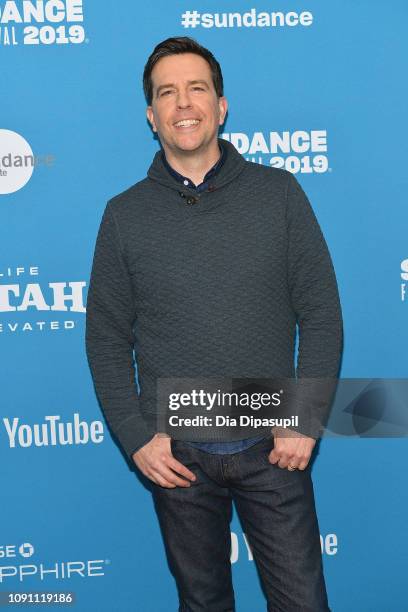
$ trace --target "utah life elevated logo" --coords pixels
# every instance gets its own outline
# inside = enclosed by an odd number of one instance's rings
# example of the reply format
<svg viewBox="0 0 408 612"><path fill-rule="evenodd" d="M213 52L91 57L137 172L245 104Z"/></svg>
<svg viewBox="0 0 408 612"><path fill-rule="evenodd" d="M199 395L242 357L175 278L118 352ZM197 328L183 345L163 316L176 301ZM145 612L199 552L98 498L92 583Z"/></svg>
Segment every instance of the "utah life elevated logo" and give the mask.
<svg viewBox="0 0 408 612"><path fill-rule="evenodd" d="M58 317L55 313L85 313L84 296L85 281L57 282L38 283L39 269L37 265L27 267L10 267L0 270L0 334L5 333L32 332L54 332L60 330L70 330L75 328L76 322L74 318Z"/></svg>
<svg viewBox="0 0 408 612"><path fill-rule="evenodd" d="M16 1L8 0L0 1L0 46L34 45L79 44L87 42L84 27L83 4L82 0L46 0L28 1L24 0Z"/></svg>

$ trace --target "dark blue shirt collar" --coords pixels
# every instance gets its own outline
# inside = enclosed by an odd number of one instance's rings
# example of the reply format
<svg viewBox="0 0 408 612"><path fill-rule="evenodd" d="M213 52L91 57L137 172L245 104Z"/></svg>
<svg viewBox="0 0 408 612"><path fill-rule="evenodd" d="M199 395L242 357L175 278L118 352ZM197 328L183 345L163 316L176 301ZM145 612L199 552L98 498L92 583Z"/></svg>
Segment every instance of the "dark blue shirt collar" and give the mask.
<svg viewBox="0 0 408 612"><path fill-rule="evenodd" d="M210 169L206 174L202 183L196 186L189 178L184 176L179 173L173 168L171 167L166 158L164 151L162 151L162 157L164 165L168 171L175 179L186 187L193 189L198 192L206 191L211 183L211 179L215 179L214 178L224 163L227 156L227 151L226 147L219 147L220 151L220 156L216 163Z"/></svg>

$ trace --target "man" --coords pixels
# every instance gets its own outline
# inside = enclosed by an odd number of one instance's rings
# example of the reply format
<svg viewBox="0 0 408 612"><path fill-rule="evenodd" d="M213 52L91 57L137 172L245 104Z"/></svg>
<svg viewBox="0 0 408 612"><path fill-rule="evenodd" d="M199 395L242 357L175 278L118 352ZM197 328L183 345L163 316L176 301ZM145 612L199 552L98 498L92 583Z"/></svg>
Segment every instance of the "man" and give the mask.
<svg viewBox="0 0 408 612"><path fill-rule="evenodd" d="M157 424L157 383L164 378L227 377L269 379L277 377L310 381L337 378L342 342L341 312L334 272L327 247L308 200L292 173L247 162L230 143L217 137L228 111L220 66L211 53L189 37L170 38L156 46L145 67L143 81L147 104L147 117L161 144L145 179L108 202L98 232L87 303L87 352L96 390L108 423L129 458L150 481L172 573L176 580L182 612L227 612L235 609L231 577L229 524L233 499L256 562L269 611L328 611L309 460L321 428L312 426L314 436L280 429L231 440L217 430L203 435L197 430L188 442L171 438ZM299 352L295 373L294 354L296 324L299 330ZM140 393L134 384L136 360Z"/></svg>

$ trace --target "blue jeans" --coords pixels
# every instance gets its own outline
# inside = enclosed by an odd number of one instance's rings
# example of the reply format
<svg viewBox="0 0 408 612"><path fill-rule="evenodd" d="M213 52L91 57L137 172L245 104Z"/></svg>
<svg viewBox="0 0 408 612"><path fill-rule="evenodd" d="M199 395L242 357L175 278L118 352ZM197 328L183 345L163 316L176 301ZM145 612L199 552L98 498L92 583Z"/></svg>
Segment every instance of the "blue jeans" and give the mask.
<svg viewBox="0 0 408 612"><path fill-rule="evenodd" d="M319 531L309 464L304 471L283 469L269 462L268 456L274 445L272 437L263 440L243 451L233 454L211 454L197 449L181 441L171 440L172 455L196 474L196 481L189 487L164 488L153 483L153 498L162 532L170 569L175 579L179 596L179 612L234 612L235 608L230 557L231 534L230 525L233 501L252 552L266 599L268 612L330 612L323 573Z"/></svg>

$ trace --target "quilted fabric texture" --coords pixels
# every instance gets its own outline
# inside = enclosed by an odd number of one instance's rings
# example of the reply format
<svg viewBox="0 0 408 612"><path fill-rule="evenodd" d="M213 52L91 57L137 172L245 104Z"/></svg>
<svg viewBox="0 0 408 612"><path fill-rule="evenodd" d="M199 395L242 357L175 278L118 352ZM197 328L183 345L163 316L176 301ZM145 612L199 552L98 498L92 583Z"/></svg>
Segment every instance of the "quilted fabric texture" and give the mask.
<svg viewBox="0 0 408 612"><path fill-rule="evenodd" d="M207 190L199 194L177 182L164 167L160 152L156 153L146 178L112 199L106 205L97 236L87 300L86 331L86 350L97 395L109 426L129 457L156 433L156 384L160 377L215 377L262 378L295 377L316 378L337 376L342 348L342 317L335 275L327 246L311 206L296 178L287 171L247 162L229 142L219 138L219 145L228 148L227 159ZM299 351L296 371L294 361L296 323L299 327ZM222 440L222 430L213 429L211 441ZM135 362L140 388L139 394L135 381Z"/></svg>

